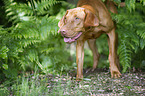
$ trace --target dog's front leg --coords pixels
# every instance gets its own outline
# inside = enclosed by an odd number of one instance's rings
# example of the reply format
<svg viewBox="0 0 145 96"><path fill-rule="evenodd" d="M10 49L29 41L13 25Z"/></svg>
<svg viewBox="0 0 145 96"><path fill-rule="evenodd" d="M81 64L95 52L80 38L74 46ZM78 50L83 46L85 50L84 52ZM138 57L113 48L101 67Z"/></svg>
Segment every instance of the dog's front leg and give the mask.
<svg viewBox="0 0 145 96"><path fill-rule="evenodd" d="M86 41L81 40L79 41L77 41L76 50L76 56L77 70L77 74L76 79L79 80L83 79L83 69L84 55L84 42Z"/></svg>
<svg viewBox="0 0 145 96"><path fill-rule="evenodd" d="M108 33L107 33L109 37L109 42L108 40L109 48L109 55L110 69L112 79L114 76L115 78L120 77L121 73L119 72L118 65L116 59L117 61L116 57L117 59L117 53L116 44L117 40L115 32L115 28L113 29Z"/></svg>

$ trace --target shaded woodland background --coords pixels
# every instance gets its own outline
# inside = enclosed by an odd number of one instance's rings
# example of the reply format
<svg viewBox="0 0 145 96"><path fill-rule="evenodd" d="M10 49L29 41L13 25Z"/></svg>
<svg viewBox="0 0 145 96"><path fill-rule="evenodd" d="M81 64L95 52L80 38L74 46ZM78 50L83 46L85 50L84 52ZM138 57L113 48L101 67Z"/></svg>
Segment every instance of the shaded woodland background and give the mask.
<svg viewBox="0 0 145 96"><path fill-rule="evenodd" d="M67 72L76 68L75 57L75 49L74 45L69 45L65 44L61 35L57 33L58 29L58 25L57 25L59 21L65 13L67 9L74 8L77 0L67 0L69 1L63 0L1 0L0 7L0 66L0 85L7 80L10 80L10 82L17 79L23 72L24 74L28 72L48 75L49 74L59 74L63 71L65 75ZM113 0L119 6L115 6L118 8L118 14L111 13L113 19L116 23L117 27L116 33L117 32L119 36L119 41L118 52L121 68L121 72L128 72L128 69L145 70L145 0ZM101 37L97 39L97 44L98 50L101 55L98 68L109 68L108 53L108 48L107 39L106 35L102 35ZM92 67L93 62L92 57L92 53L87 47L85 50L85 61L84 68ZM121 2L126 2L126 7L120 7L119 4Z"/></svg>

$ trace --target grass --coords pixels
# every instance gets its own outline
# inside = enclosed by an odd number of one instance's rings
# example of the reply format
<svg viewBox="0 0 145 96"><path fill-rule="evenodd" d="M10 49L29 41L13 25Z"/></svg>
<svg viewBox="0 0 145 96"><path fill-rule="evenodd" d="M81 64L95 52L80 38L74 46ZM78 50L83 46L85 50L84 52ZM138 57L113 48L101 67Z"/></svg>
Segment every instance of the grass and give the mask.
<svg viewBox="0 0 145 96"><path fill-rule="evenodd" d="M91 72L89 73L85 73L84 76L84 80L82 81L77 81L74 79L76 78L69 75L52 75L28 74L23 75L22 77L20 76L14 81L12 82L6 81L2 84L0 86L0 96L92 96L90 95L95 96L144 96L145 94L145 74L143 73L128 73L122 74L122 77L118 79L111 79L110 77L110 73L108 72Z"/></svg>

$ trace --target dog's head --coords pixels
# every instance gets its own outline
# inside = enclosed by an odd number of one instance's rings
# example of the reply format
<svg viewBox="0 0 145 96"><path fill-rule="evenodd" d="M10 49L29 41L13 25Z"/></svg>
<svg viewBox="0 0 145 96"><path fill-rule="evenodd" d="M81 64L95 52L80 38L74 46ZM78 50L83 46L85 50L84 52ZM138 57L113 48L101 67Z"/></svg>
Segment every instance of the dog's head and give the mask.
<svg viewBox="0 0 145 96"><path fill-rule="evenodd" d="M64 41L68 43L70 43L74 42L86 32L86 28L94 27L99 25L99 21L97 16L87 9L79 7L76 8L68 10L67 11L65 15L63 17L58 24L59 28L60 28L58 32L61 32L61 34L64 38Z"/></svg>

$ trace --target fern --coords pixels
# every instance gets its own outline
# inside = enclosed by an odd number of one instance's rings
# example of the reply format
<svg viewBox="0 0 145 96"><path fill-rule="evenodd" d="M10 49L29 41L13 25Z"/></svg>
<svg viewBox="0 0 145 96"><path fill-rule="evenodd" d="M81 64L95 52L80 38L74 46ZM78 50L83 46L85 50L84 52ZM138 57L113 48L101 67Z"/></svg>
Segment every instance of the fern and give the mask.
<svg viewBox="0 0 145 96"><path fill-rule="evenodd" d="M119 14L115 15L112 15L113 19L116 21L117 25L117 29L116 31L118 32L119 36L119 45L118 52L120 60L120 62L123 68L123 72L126 72L127 69L131 67L132 55L133 55L140 50L143 50L145 48L145 44L144 42L145 40L144 35L145 37L144 31L145 33L144 29L145 31L145 26L144 19L145 21L144 14L144 8L141 4L137 3L135 4L136 8L132 7L135 5L133 5L128 8L132 8L135 10L131 12L131 9L129 9L129 11L124 8L120 8L119 10ZM127 3L131 2L135 2L132 0L133 1L128 1L126 0Z"/></svg>
<svg viewBox="0 0 145 96"><path fill-rule="evenodd" d="M62 65L67 66L72 63L68 60L67 60L69 56L68 52L65 50L65 44L63 41L61 36L57 34L57 30L58 30L57 24L59 20L56 19L56 16L49 16L53 13L56 13L52 10L54 5L60 3L60 1L52 0L37 0L39 1L31 0L30 2L24 3L19 3L15 2L12 0L4 0L5 4L6 15L10 23L11 22L12 22L12 26L8 28L3 28L1 25L0 30L0 62L1 62L0 66L0 70L9 78L15 72L22 69L24 70L33 69L37 67L44 73L53 73L55 68L59 70ZM140 4L136 4L134 8L134 5L126 5L130 7L119 9L119 14L113 16L113 19L116 21L117 25L117 31L119 35L119 44L118 53L120 58L120 62L123 67L123 72L124 72L129 68L131 67L132 63L132 58L134 53L140 53L140 51L145 49L145 34L144 36L145 24L144 22L145 18L144 16L145 12L144 8L145 7ZM61 11L62 12L58 13L57 18L61 18L65 11L64 9L60 9ZM62 5L63 6L67 7L68 3L63 2ZM130 4L135 1L131 0L130 2L126 0L127 3ZM113 0L119 3L121 1L119 0ZM107 51L103 51L106 49L100 50L102 52L109 52ZM75 7L70 4L69 3L69 7ZM126 10L127 8L131 8L130 11Z"/></svg>
<svg viewBox="0 0 145 96"><path fill-rule="evenodd" d="M137 25L137 26L141 29L137 30L137 35L138 35L143 39L145 39L145 29L144 31L145 27L145 23L141 23Z"/></svg>
<svg viewBox="0 0 145 96"><path fill-rule="evenodd" d="M118 51L120 62L123 68L123 72L126 72L127 68L130 68L131 64L131 54L132 52L130 46L129 47L130 43L129 45L128 42L127 38L120 41L121 42L119 47L118 50Z"/></svg>
<svg viewBox="0 0 145 96"><path fill-rule="evenodd" d="M6 10L7 15L9 18L10 16L9 21L13 21L13 23L16 23L22 21L28 21L32 19L36 19L35 15L36 16L42 16L47 14L47 15L49 14L49 10L48 9L55 4L60 3L60 1L52 0L45 0L37 1L37 2L34 0L33 1L32 3L32 0L26 4L21 4L21 3L19 4L15 2L12 0L11 1L7 0L10 2L6 2L5 0L6 5L7 3ZM10 4L10 5L7 4L11 3Z"/></svg>
<svg viewBox="0 0 145 96"><path fill-rule="evenodd" d="M5 70L5 76L10 73L12 74L17 71L12 72L11 68L12 69L17 70L31 70L35 68L35 67L39 67L40 70L45 73L54 72L54 68L56 69L60 67L62 63L63 64L67 64L70 62L66 60L67 55L70 55L64 50L60 50L65 48L65 45L61 39L61 36L57 34L58 27L57 25L59 20L54 16L50 16L49 8L50 9L51 9L53 5L59 3L59 1L51 0L43 0L39 1L31 0L31 2L23 3L17 3L12 0L7 0L3 1L5 2L6 15L10 23L11 22L12 22L12 26L8 28L6 28L0 27L0 52L1 52L0 56L0 60L2 63L0 66L2 66L8 65L8 68L4 66ZM2 67L0 67L0 70L3 70L3 67Z"/></svg>

